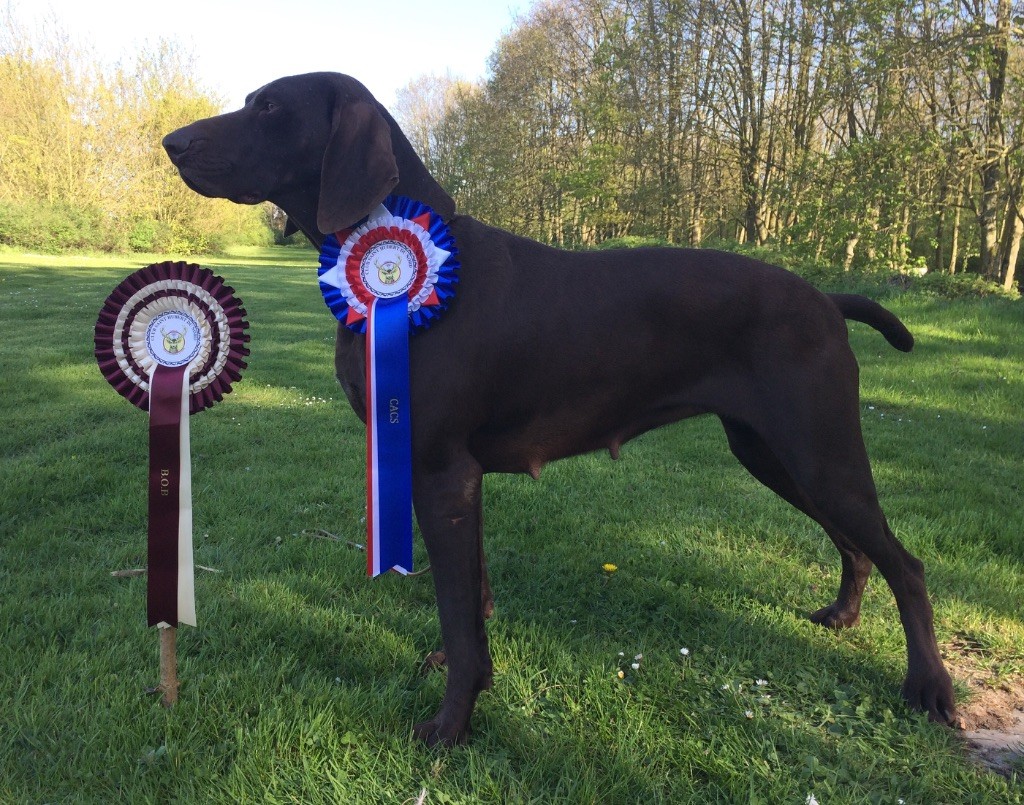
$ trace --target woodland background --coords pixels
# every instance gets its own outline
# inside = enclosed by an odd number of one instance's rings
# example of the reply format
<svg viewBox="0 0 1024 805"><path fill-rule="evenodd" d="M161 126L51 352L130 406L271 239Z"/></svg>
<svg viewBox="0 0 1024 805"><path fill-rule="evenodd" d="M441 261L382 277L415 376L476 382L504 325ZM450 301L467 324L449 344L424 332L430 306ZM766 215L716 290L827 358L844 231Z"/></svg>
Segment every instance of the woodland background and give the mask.
<svg viewBox="0 0 1024 805"><path fill-rule="evenodd" d="M655 242L767 251L791 264L942 274L970 272L1011 291L1024 235L1024 99L1024 6L1008 0L720 0L545 0L534 5L494 46L486 79L471 83L440 75L412 79L392 110L424 160L466 213L540 240L573 248ZM170 41L110 69L55 32L42 41L8 19L0 32L0 244L36 250L82 249L192 252L281 239L282 216L270 207L246 208L200 198L182 185L158 145L163 134L186 122L221 111L222 103L198 83L182 50Z"/></svg>

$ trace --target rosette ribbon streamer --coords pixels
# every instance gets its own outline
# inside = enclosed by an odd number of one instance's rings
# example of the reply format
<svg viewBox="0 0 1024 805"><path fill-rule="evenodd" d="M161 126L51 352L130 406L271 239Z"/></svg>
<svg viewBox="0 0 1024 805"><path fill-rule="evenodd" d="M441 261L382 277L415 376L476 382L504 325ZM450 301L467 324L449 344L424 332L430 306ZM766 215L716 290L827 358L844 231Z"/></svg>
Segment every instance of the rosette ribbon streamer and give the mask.
<svg viewBox="0 0 1024 805"><path fill-rule="evenodd" d="M149 461L147 610L149 625L169 626L181 623L196 626L192 531L190 432L188 414L188 366L173 367L157 364L149 375L150 388Z"/></svg>
<svg viewBox="0 0 1024 805"><path fill-rule="evenodd" d="M403 196L390 196L361 222L326 238L320 254L319 283L326 303L339 321L366 337L367 485L367 573L372 577L391 570L404 574L412 572L412 472L409 334L429 326L453 298L459 265L454 240L445 222L428 206Z"/></svg>
<svg viewBox="0 0 1024 805"><path fill-rule="evenodd" d="M147 590L147 613L149 626L175 627L180 623L196 626L192 537L191 466L189 416L214 404L230 391L232 381L239 381L248 355L245 312L229 287L210 271L194 265L167 262L146 267L130 275L107 297L95 327L95 353L102 373L116 390L138 407L149 412L149 511Z"/></svg>

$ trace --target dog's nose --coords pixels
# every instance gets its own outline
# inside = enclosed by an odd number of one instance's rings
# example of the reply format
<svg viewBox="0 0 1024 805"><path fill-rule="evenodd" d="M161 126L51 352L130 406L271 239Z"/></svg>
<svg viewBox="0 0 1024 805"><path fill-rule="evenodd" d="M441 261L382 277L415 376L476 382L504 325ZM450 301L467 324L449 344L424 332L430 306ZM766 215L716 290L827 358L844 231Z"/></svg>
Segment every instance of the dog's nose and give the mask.
<svg viewBox="0 0 1024 805"><path fill-rule="evenodd" d="M174 161L184 155L192 145L193 139L191 135L185 127L170 133L163 138L162 144L169 157Z"/></svg>

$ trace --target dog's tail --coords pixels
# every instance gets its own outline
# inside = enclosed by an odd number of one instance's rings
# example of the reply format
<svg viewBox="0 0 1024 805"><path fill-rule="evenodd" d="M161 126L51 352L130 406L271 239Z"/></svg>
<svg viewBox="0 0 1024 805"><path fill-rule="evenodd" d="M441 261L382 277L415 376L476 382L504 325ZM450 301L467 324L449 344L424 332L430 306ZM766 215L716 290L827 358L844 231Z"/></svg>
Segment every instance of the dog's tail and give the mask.
<svg viewBox="0 0 1024 805"><path fill-rule="evenodd" d="M827 294L845 318L867 324L880 332L893 347L904 352L910 352L914 344L913 336L899 318L878 303L864 296L853 294Z"/></svg>

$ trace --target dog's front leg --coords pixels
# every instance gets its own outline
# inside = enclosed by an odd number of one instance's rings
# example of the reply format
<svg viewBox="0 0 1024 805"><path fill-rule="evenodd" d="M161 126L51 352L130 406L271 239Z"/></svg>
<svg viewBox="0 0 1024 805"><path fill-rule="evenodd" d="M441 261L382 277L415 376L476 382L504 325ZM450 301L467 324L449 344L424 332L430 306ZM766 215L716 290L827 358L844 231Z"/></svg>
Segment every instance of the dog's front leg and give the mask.
<svg viewBox="0 0 1024 805"><path fill-rule="evenodd" d="M417 469L413 480L414 505L431 564L448 673L445 694L440 708L431 720L415 725L414 734L429 745L441 744L448 746L465 741L469 734L470 718L478 693L492 685L492 666L487 644L481 600L481 559L479 547L482 474L480 466L467 454L439 468Z"/></svg>
<svg viewBox="0 0 1024 805"><path fill-rule="evenodd" d="M483 544L483 528L482 495L478 505L478 547L481 570L481 593L480 597L482 616L485 620L492 618L495 608L493 593L490 586ZM446 655L443 647L430 653L424 660L421 667L422 673L427 673L444 667L446 663Z"/></svg>

